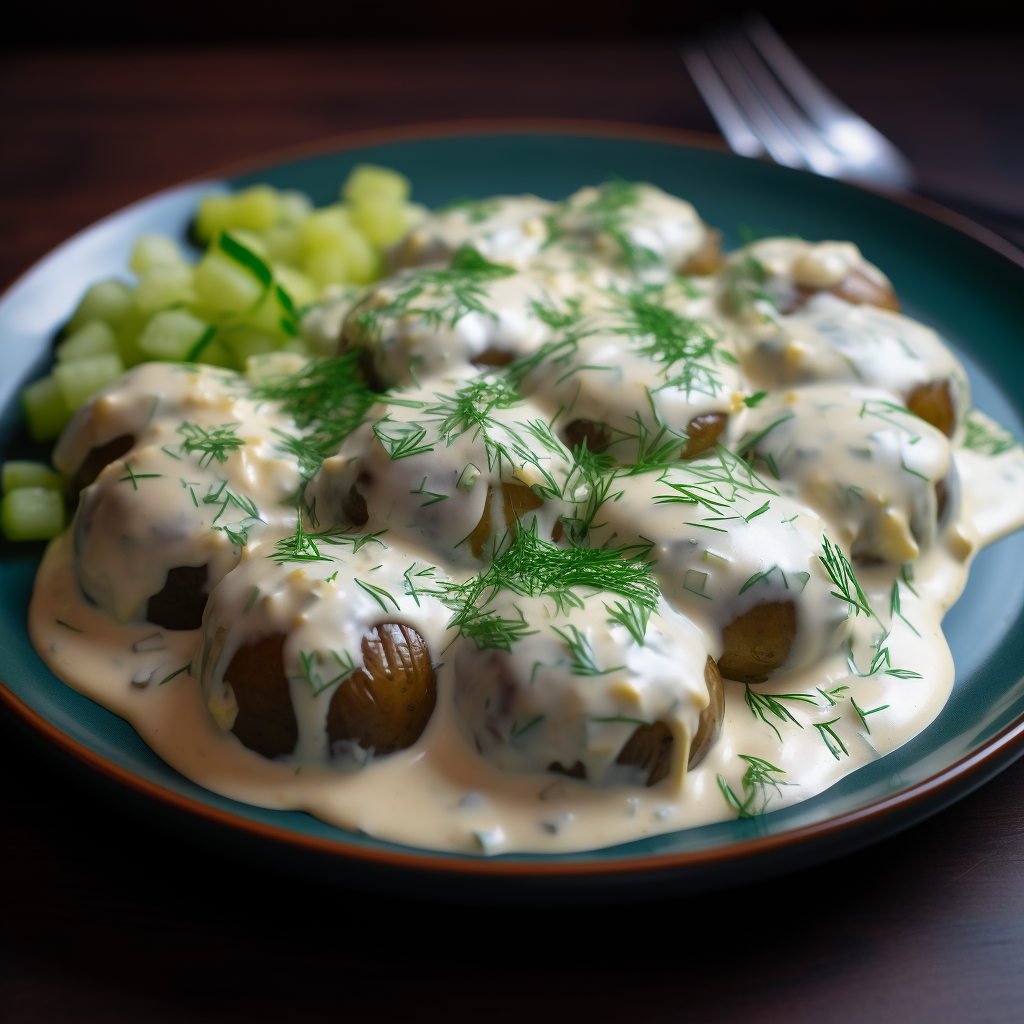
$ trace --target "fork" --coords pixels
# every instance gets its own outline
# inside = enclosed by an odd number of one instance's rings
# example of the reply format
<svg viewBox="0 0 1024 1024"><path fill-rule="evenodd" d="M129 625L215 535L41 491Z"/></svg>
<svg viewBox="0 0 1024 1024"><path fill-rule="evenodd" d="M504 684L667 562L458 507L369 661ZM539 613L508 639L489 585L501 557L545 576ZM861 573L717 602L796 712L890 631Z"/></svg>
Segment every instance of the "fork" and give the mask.
<svg viewBox="0 0 1024 1024"><path fill-rule="evenodd" d="M729 28L709 28L682 46L682 60L731 149L742 156L768 158L776 163L891 191L915 191L985 224L1019 246L1024 239L1024 218L959 198L929 193L917 187L917 177L909 159L875 128L848 108L807 69L762 16L751 13Z"/></svg>

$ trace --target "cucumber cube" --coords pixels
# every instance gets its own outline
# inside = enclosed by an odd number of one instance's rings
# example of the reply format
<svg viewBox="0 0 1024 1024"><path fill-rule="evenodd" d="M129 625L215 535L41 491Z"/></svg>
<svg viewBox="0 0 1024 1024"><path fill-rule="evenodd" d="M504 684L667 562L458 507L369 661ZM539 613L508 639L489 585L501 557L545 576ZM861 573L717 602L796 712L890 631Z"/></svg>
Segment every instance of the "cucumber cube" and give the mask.
<svg viewBox="0 0 1024 1024"><path fill-rule="evenodd" d="M263 295L264 288L252 273L232 260L216 252L209 252L196 267L194 278L195 291L201 303L218 312L239 312L253 308Z"/></svg>
<svg viewBox="0 0 1024 1024"><path fill-rule="evenodd" d="M209 324L183 310L175 309L156 313L143 330L138 339L138 347L145 357L161 361L180 361L185 359L190 351L207 330Z"/></svg>
<svg viewBox="0 0 1024 1024"><path fill-rule="evenodd" d="M36 381L23 389L21 397L27 423L31 437L36 441L45 441L57 438L70 418L71 412L54 377L48 376Z"/></svg>
<svg viewBox="0 0 1024 1024"><path fill-rule="evenodd" d="M369 201L389 203L397 206L408 200L411 190L411 184L405 176L394 170L370 164L361 164L353 168L342 186L341 195L344 199L356 205Z"/></svg>
<svg viewBox="0 0 1024 1024"><path fill-rule="evenodd" d="M75 410L95 394L114 381L125 371L120 357L113 352L90 357L63 362L54 367L53 376L68 409Z"/></svg>
<svg viewBox="0 0 1024 1024"><path fill-rule="evenodd" d="M391 245L405 235L409 227L405 206L376 200L368 200L353 207L352 218L355 225L373 244L381 248Z"/></svg>
<svg viewBox="0 0 1024 1024"><path fill-rule="evenodd" d="M68 324L68 330L73 332L92 320L101 320L115 327L119 325L125 316L133 307L133 290L124 282L114 279L99 282L88 289Z"/></svg>
<svg viewBox="0 0 1024 1024"><path fill-rule="evenodd" d="M279 208L278 213L279 223L290 225L296 225L313 211L313 205L309 197L303 192L296 190L285 190L278 193Z"/></svg>
<svg viewBox="0 0 1024 1024"><path fill-rule="evenodd" d="M195 293L193 289L193 268L185 263L154 265L141 274L136 294L136 306L144 313L149 314L172 305L195 302Z"/></svg>
<svg viewBox="0 0 1024 1024"><path fill-rule="evenodd" d="M208 242L221 231L231 226L235 200L233 195L212 195L204 198L200 201L195 223L196 234L204 241Z"/></svg>
<svg viewBox="0 0 1024 1024"><path fill-rule="evenodd" d="M58 536L64 527L64 499L59 491L41 487L22 487L7 493L0 503L0 524L7 539L13 541L45 540Z"/></svg>
<svg viewBox="0 0 1024 1024"><path fill-rule="evenodd" d="M4 494L20 488L33 487L61 491L63 490L63 481L60 475L45 463L21 460L9 460L2 465L2 489Z"/></svg>
<svg viewBox="0 0 1024 1024"><path fill-rule="evenodd" d="M177 266L184 262L180 248L174 240L166 236L153 234L141 235L136 242L129 266L135 273L142 275L157 267L166 266Z"/></svg>
<svg viewBox="0 0 1024 1024"><path fill-rule="evenodd" d="M256 231L264 231L279 220L280 204L277 190L268 185L256 185L243 190L236 194L233 213L233 223L229 226Z"/></svg>
<svg viewBox="0 0 1024 1024"><path fill-rule="evenodd" d="M67 337L55 350L57 361L63 361L84 358L117 350L115 331L106 322L95 320L86 324Z"/></svg>

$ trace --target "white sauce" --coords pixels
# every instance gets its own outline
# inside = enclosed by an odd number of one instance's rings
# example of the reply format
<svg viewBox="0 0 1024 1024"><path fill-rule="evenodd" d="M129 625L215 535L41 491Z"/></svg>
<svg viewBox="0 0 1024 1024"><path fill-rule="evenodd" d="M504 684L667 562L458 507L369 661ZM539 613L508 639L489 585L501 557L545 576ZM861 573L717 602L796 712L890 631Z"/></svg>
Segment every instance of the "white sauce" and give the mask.
<svg viewBox="0 0 1024 1024"><path fill-rule="evenodd" d="M736 813L725 792L751 814L807 799L912 738L938 714L952 689L953 664L940 627L979 548L1024 523L1024 454L970 404L965 373L934 333L898 313L844 300L843 281L886 291L889 283L850 243L766 240L732 256L722 273L679 283L674 275L710 237L691 206L650 186L583 189L560 206L532 197L486 200L434 215L394 251L393 265L407 268L360 296L337 296L311 315L305 326L317 346L367 344L379 381L403 389L381 399L308 483L281 439L306 435L275 401L256 402L246 381L226 371L149 363L132 371L78 413L55 452L56 465L72 476L90 451L129 433L135 443L86 489L74 525L46 551L30 609L30 634L43 659L63 681L129 721L161 758L210 790L263 807L303 810L334 824L412 846L482 852L584 850L725 819ZM419 740L387 756L328 738L328 707L373 625L397 621L421 634L436 670L437 703ZM471 582L512 547L558 560L573 538L591 550L625 545L653 562L649 607L639 623L612 570L566 592L499 589L480 599L507 631L503 644L481 646L454 626L444 590ZM240 706L225 671L240 648L279 634L297 737L293 752L271 759L247 749L231 731ZM734 620L768 604L787 608L794 628L767 682L726 682L723 730L705 758L688 771L685 756L709 700L704 664L723 657ZM176 567L206 567L208 596L201 629L167 629L146 621L148 603ZM663 722L672 736L671 771L654 785L618 757L639 723ZM601 423L621 470L612 480L576 464L559 435L574 419ZM952 440L903 408L914 387L944 381L958 422ZM695 416L719 415L722 445L755 458L754 469L721 448L676 462ZM470 245L490 263L454 301L448 264ZM473 422L453 427L472 387L480 389ZM301 523L315 547L297 531L297 495L315 512ZM658 468L630 473L629 465L658 451ZM857 587L830 544L853 556ZM778 639L768 636L756 657L771 660ZM547 770L552 763L585 771L584 779Z"/></svg>

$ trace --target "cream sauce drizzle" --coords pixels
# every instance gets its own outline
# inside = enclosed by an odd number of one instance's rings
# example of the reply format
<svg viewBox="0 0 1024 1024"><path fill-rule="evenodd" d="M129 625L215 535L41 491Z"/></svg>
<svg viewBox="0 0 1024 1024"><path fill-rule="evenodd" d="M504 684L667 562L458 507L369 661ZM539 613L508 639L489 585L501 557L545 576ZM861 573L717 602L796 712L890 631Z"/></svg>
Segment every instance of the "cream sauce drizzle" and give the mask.
<svg viewBox="0 0 1024 1024"><path fill-rule="evenodd" d="M28 614L33 642L50 668L69 685L129 721L159 756L196 783L249 804L306 811L336 825L413 846L483 853L586 850L732 817L719 776L751 813L800 802L904 743L935 718L953 687L953 663L940 626L979 548L1024 523L1024 456L1018 446L991 455L897 410L913 386L947 379L960 421L970 404L965 374L934 332L899 314L855 305L820 290L790 313L780 313L800 291L833 287L854 269L880 288L889 282L848 243L762 242L732 256L722 273L677 286L672 274L705 244L707 230L688 204L643 185L629 201L589 188L559 206L531 197L487 201L437 214L396 249L392 264L409 268L370 289L342 327L349 297L335 297L308 321L318 345L368 343L384 383L404 385L403 404L377 406L305 489L320 517L318 529L351 529L343 498L362 479L370 518L357 532L320 544L321 560L279 563L271 556L298 521L289 499L304 485L296 459L277 447L281 434L303 433L274 403L256 403L244 381L225 371L153 364L137 368L79 412L54 454L57 466L72 474L89 450L130 432L136 443L87 489L74 526L48 547ZM548 538L562 516L568 527L589 517L588 543L649 545L660 596L641 645L626 626L608 618L609 593L583 588L568 611L544 595L499 594L495 609L535 627L506 652L478 648L449 625L451 611L429 590L468 579L511 542L497 533L480 559L460 543L479 521L488 492L498 524L502 484L524 485L546 496L542 508L524 512L518 527ZM518 379L526 399L496 412L495 430L510 451L530 421L564 427L575 415L643 435L620 448L619 458L632 462L651 435L682 439L691 417L711 411L729 416L723 443L755 452L758 479L718 454L618 479L601 501L559 441L530 434L526 452L489 462L487 443L468 430L447 443L423 408L481 378L472 361L491 348L531 362ZM421 738L408 748L378 759L353 745L328 751L325 722L337 665L359 663L360 640L370 626L392 620L410 625L424 637L437 668L437 706ZM722 654L724 627L766 600L794 602L797 628L784 668L749 692L805 696L782 701L788 717L752 715L744 684L726 680L723 731L705 759L687 772L683 757L707 700L703 663ZM245 748L229 730L238 708L223 670L240 646L273 632L287 633L284 656L299 739L293 755L270 760ZM425 288L409 311L369 332L353 318L400 295L422 264L441 267L466 244L516 272L481 284L479 309L439 321L425 312L448 301L440 289ZM624 325L637 283L664 287L655 301L678 319L703 325L715 344L696 361L713 379L643 352L651 338ZM145 606L173 566L206 564L210 575L203 630L173 631L144 622ZM639 721L667 721L676 751L669 776L650 789L615 758ZM851 614L819 560L826 538L886 561L856 566L872 614ZM424 421L435 450L399 461L388 455L391 426ZM207 456L181 425L227 431L242 443ZM584 636L595 673L575 672L569 636ZM584 764L589 782L544 770L555 761ZM751 785L746 757L771 764L765 786ZM946 512L937 520L935 481L947 483ZM743 399L762 387L771 393L748 410ZM871 401L884 416L862 414Z"/></svg>

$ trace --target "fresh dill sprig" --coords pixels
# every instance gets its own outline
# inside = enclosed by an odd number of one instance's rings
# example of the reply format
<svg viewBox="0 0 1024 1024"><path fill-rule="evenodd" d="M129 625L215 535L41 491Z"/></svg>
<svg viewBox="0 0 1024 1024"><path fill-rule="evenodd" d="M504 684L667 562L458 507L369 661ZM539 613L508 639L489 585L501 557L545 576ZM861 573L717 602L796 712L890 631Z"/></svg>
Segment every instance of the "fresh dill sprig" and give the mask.
<svg viewBox="0 0 1024 1024"><path fill-rule="evenodd" d="M657 290L648 288L633 292L625 297L625 307L621 312L621 326L612 328L612 332L630 336L636 351L660 365L660 374L666 382L656 390L673 389L684 392L689 397L694 392L715 396L723 389L724 384L716 369L718 363L735 363L735 356L720 347L718 337L706 323L685 317L656 300Z"/></svg>
<svg viewBox="0 0 1024 1024"><path fill-rule="evenodd" d="M752 689L750 685L746 685L744 699L753 716L771 728L781 742L782 738L777 726L768 718L769 714L783 723L791 723L802 729L801 724L781 702L785 700L807 703L817 707L819 703L812 695L798 693L778 694L765 694Z"/></svg>
<svg viewBox="0 0 1024 1024"><path fill-rule="evenodd" d="M906 617L902 611L900 593L900 580L894 580L890 595L890 617L897 616L920 638L921 634L917 629Z"/></svg>
<svg viewBox="0 0 1024 1024"><path fill-rule="evenodd" d="M215 460L220 463L225 463L231 454L243 446L246 442L237 436L235 430L240 424L236 422L207 428L185 421L175 431L183 437L178 449L186 454L200 453L199 467L203 468Z"/></svg>
<svg viewBox="0 0 1024 1024"><path fill-rule="evenodd" d="M301 513L298 517L294 533L281 539L276 542L274 552L267 556L280 563L292 561L329 561L334 560L332 556L321 554L316 542L321 535L306 533Z"/></svg>
<svg viewBox="0 0 1024 1024"><path fill-rule="evenodd" d="M324 675L317 667L323 662L318 651L305 652L300 650L299 654L303 667L303 674L310 685L314 698L318 695L355 672L356 666L350 654L345 650L341 656L332 648L330 652L341 671L330 679L324 679Z"/></svg>
<svg viewBox="0 0 1024 1024"><path fill-rule="evenodd" d="M870 617L876 616L869 601L858 580L849 561L838 546L832 545L826 535L823 539L823 555L818 556L835 588L831 593L835 597L847 603L855 615L865 614Z"/></svg>
<svg viewBox="0 0 1024 1024"><path fill-rule="evenodd" d="M761 301L767 303L774 309L778 309L776 300L765 288L769 275L768 268L755 257L749 254L727 267L721 274L721 280L723 287L723 302L728 312L739 313L753 306L754 302Z"/></svg>
<svg viewBox="0 0 1024 1024"><path fill-rule="evenodd" d="M975 409L970 409L964 419L965 436L962 444L966 448L982 452L993 457L1017 447L1020 443L1012 433L994 422L983 420Z"/></svg>
<svg viewBox="0 0 1024 1024"><path fill-rule="evenodd" d="M127 472L125 476L119 478L119 482L131 481L133 490L138 491L138 486L137 481L141 479L162 477L162 474L156 473L136 473L127 461L123 464Z"/></svg>
<svg viewBox="0 0 1024 1024"><path fill-rule="evenodd" d="M639 205L640 197L638 185L624 180L613 180L597 187L598 195L580 208L583 213L593 218L594 230L610 237L619 246L622 261L628 269L635 273L662 263L661 257L650 248L634 241L626 230L629 210Z"/></svg>
<svg viewBox="0 0 1024 1024"><path fill-rule="evenodd" d="M608 622L623 625L630 633L639 645L644 646L645 636L651 613L651 609L647 606L632 602L623 603L616 601L613 608L605 602L604 606L609 615Z"/></svg>
<svg viewBox="0 0 1024 1024"><path fill-rule="evenodd" d="M735 793L722 774L717 775L718 785L727 803L741 819L751 818L765 813L773 792L781 796L781 786L788 784L775 776L786 775L785 771L758 757L740 754L739 758L745 762L748 766L741 780L743 795L742 801Z"/></svg>
<svg viewBox="0 0 1024 1024"><path fill-rule="evenodd" d="M381 397L366 385L361 369L362 353L357 350L333 359L309 364L294 375L257 384L253 389L254 398L279 402L283 411L292 417L299 428L309 433L297 436L274 430L282 442L277 447L297 457L303 476L312 477L324 459L335 452L345 438L362 422L370 408Z"/></svg>
<svg viewBox="0 0 1024 1024"><path fill-rule="evenodd" d="M836 732L831 727L841 720L837 718L828 722L819 724L815 722L814 727L818 732L826 747L836 760L841 760L840 752L849 757L849 752L843 741Z"/></svg>
<svg viewBox="0 0 1024 1024"><path fill-rule="evenodd" d="M417 270L405 277L400 290L391 300L381 305L366 307L354 315L355 322L368 338L378 338L386 321L406 316L421 316L430 325L436 327L446 324L451 328L464 316L473 311L493 318L494 314L483 303L486 293L484 284L516 273L513 268L488 261L471 245L465 244L456 252L448 268L437 270ZM416 304L416 300L433 295L438 304Z"/></svg>
<svg viewBox="0 0 1024 1024"><path fill-rule="evenodd" d="M574 624L568 624L568 632L555 626L550 627L562 640L568 648L572 659L571 670L572 674L583 676L596 676L605 675L623 669L621 665L601 670L597 664L592 644L586 634L581 632Z"/></svg>
<svg viewBox="0 0 1024 1024"><path fill-rule="evenodd" d="M499 593L506 591L523 596L541 595L551 598L559 611L582 606L583 600L576 590L605 591L642 608L655 610L660 591L650 572L651 563L637 557L624 557L624 549L570 547L562 548L539 538L535 521L529 528L519 530L511 546L482 573L462 584L443 584L436 593L454 610L449 625L472 637L480 647L498 646L508 651L510 644L530 631L520 611L518 620L510 620L500 615L489 605Z"/></svg>
<svg viewBox="0 0 1024 1024"><path fill-rule="evenodd" d="M866 711L860 708L854 699L851 697L851 703L861 721L862 724L867 733L870 735L871 731L867 721L867 717L872 714L888 709L890 705L883 705Z"/></svg>

